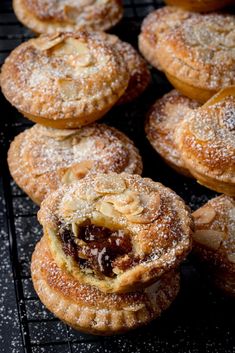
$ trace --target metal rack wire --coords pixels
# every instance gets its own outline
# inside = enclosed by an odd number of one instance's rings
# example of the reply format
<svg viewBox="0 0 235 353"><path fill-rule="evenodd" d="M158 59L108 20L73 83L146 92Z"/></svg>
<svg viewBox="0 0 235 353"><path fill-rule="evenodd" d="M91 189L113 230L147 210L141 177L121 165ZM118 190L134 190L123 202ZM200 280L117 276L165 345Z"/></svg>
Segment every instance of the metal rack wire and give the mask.
<svg viewBox="0 0 235 353"><path fill-rule="evenodd" d="M5 296L13 298L11 302L13 323L3 327L5 339L2 344L3 352L46 353L59 353L116 352L135 353L139 352L192 353L206 352L211 353L231 353L235 351L234 332L234 314L224 325L224 315L235 311L234 303L210 291L202 284L198 273L190 263L185 263L183 267L183 290L176 302L171 308L161 319L145 328L126 335L110 338L101 338L76 332L57 319L43 307L34 291L30 277L30 258L35 245L41 236L41 229L36 219L37 208L14 183L11 179L7 168L6 153L10 142L14 136L32 124L20 116L4 99L0 97L2 116L0 140L1 146L0 204L2 208L0 215L0 224L3 228L3 232L2 255L6 254L10 257L9 270L5 277L10 279L5 289ZM144 113L152 100L159 96L170 87L161 74L153 72L155 79L151 89L138 102L124 108L117 107L105 120L119 128L130 136L137 144L145 158L145 167L144 174L159 180L172 187L194 207L206 201L213 193L175 174L159 160L144 139L142 123ZM31 33L18 22L12 11L11 0L1 0L0 9L0 65L12 49L31 36ZM125 0L125 18L115 31L121 36L135 43L141 21L146 14L158 7L162 6L162 2L155 0ZM201 333L202 325L205 332L205 338ZM192 307L191 301L195 301Z"/></svg>

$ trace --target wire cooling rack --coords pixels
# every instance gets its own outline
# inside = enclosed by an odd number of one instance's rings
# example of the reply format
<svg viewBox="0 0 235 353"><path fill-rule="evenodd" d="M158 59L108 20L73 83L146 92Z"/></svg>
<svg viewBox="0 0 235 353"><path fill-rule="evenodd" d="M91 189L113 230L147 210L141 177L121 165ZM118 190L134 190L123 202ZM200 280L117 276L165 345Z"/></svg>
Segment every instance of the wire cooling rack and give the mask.
<svg viewBox="0 0 235 353"><path fill-rule="evenodd" d="M117 352L130 353L152 352L157 353L235 353L235 309L234 302L209 288L201 275L189 260L182 265L182 288L178 297L169 310L151 324L128 334L105 338L82 334L73 330L57 319L40 303L33 288L30 276L30 261L32 252L36 243L41 237L41 228L36 219L37 208L15 184L10 177L6 160L6 155L9 144L15 135L32 125L23 117L0 95L1 118L0 127L0 230L1 244L0 261L0 352L13 353L77 353L98 352L113 353ZM152 149L145 138L143 128L144 117L152 102L171 88L162 74L153 70L153 84L137 102L113 109L103 120L121 130L134 140L143 157L144 165L144 175L160 181L172 188L183 197L193 210L215 195L194 182L176 174L164 164ZM0 5L0 65L12 49L33 35L18 22L12 11L11 1L1 0ZM136 46L141 21L148 13L162 5L161 1L149 0L124 0L125 14L123 21L112 31Z"/></svg>

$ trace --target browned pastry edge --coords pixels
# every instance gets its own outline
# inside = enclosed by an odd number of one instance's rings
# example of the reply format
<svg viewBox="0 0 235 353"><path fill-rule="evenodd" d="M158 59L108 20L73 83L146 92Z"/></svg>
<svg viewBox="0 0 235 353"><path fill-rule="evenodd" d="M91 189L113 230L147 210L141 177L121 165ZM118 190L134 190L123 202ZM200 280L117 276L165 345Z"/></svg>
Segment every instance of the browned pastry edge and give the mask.
<svg viewBox="0 0 235 353"><path fill-rule="evenodd" d="M165 0L166 5L178 6L188 11L202 12L206 12L215 11L220 9L228 5L232 4L233 0L203 0L205 1L197 0Z"/></svg>
<svg viewBox="0 0 235 353"><path fill-rule="evenodd" d="M77 173L78 169L78 163L75 163L66 167L61 167L55 170L37 175L31 170L30 166L21 155L21 148L22 142L25 142L28 137L28 134L32 128L30 130L26 130L14 138L10 146L8 153L8 163L10 172L17 185L36 203L40 205L42 201L47 195L54 191L63 184L62 179L69 170L74 171L78 179L85 177L91 170L84 168L84 173ZM95 124L88 127L81 128L81 131L89 130L90 127L97 127L97 131L102 132L106 131L111 133L116 138L118 138L123 145L128 151L128 163L125 167L124 171L135 174L141 174L143 166L141 157L137 149L129 138L121 132L114 128L101 124ZM113 171L113 165L110 164L111 171ZM36 133L37 125L34 128ZM86 161L86 160L82 161L83 165Z"/></svg>
<svg viewBox="0 0 235 353"><path fill-rule="evenodd" d="M144 291L122 294L105 294L92 287L82 285L63 270L57 267L48 250L44 236L37 245L32 257L32 262L31 267L33 284L36 291L43 304L59 318L72 327L83 332L99 335L109 335L124 332L142 326L160 315L162 311L166 310L175 298L179 290L179 274L175 272L167 274L161 278L160 282Z"/></svg>
<svg viewBox="0 0 235 353"><path fill-rule="evenodd" d="M40 20L32 10L33 9L27 9L27 7L24 0L13 0L13 8L18 20L33 31L39 34L42 33L53 33L57 31L74 31L86 29L97 30L107 30L115 25L119 22L123 15L123 8L122 4L120 0L114 0L110 1L109 0L110 4L105 4L101 5L98 9L89 10L83 11L83 18L80 24L77 24L70 20L66 24L66 21L56 21L56 19L50 19Z"/></svg>
<svg viewBox="0 0 235 353"><path fill-rule="evenodd" d="M203 270L214 284L225 292L230 295L235 296L235 274L234 237L235 203L234 198L225 195L221 195L210 200L204 205L192 214L195 221L195 232L193 235L193 253L195 260L200 262Z"/></svg>

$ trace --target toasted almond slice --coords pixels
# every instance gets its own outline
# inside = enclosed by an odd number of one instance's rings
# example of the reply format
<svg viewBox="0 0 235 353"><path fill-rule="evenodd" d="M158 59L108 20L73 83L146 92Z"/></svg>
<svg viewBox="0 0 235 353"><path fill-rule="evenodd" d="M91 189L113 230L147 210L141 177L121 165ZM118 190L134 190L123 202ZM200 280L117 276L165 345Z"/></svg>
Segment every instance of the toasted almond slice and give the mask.
<svg viewBox="0 0 235 353"><path fill-rule="evenodd" d="M216 212L214 208L208 205L207 205L203 207L202 207L197 210L192 214L197 225L203 224L207 224L211 222L215 217L216 216Z"/></svg>
<svg viewBox="0 0 235 353"><path fill-rule="evenodd" d="M219 231L218 231L207 229L203 230L197 230L193 235L193 239L200 244L205 246L209 248L210 249L217 250L220 246L222 242L225 237L225 235L223 232Z"/></svg>
<svg viewBox="0 0 235 353"><path fill-rule="evenodd" d="M113 204L103 201L99 203L97 203L96 209L101 213L106 216L111 218L116 217L121 215L114 209Z"/></svg>
<svg viewBox="0 0 235 353"><path fill-rule="evenodd" d="M47 37L48 38L41 37L40 39L39 37L37 41L34 41L32 45L37 49L42 51L50 49L56 46L64 41L64 37L62 36L57 33L55 34L49 38Z"/></svg>
<svg viewBox="0 0 235 353"><path fill-rule="evenodd" d="M67 79L58 79L58 83L62 98L63 98L66 100L78 100L79 98L79 92L80 92L78 83L73 81L72 79Z"/></svg>
<svg viewBox="0 0 235 353"><path fill-rule="evenodd" d="M202 108L206 107L206 108L219 102L223 100L228 96L232 96L235 97L235 87L234 85L222 89L210 99L202 106Z"/></svg>
<svg viewBox="0 0 235 353"><path fill-rule="evenodd" d="M126 189L126 185L123 179L118 177L117 175L114 176L111 174L112 175L104 176L105 177L101 176L97 177L95 181L95 191L96 191L101 194L117 194L121 193Z"/></svg>
<svg viewBox="0 0 235 353"><path fill-rule="evenodd" d="M53 55L57 56L72 55L85 55L89 53L89 49L87 45L83 42L75 38L67 38L62 42L61 40L61 44L56 47L53 51Z"/></svg>
<svg viewBox="0 0 235 353"><path fill-rule="evenodd" d="M235 263L235 253L230 253L232 254L228 254L227 257L230 262Z"/></svg>

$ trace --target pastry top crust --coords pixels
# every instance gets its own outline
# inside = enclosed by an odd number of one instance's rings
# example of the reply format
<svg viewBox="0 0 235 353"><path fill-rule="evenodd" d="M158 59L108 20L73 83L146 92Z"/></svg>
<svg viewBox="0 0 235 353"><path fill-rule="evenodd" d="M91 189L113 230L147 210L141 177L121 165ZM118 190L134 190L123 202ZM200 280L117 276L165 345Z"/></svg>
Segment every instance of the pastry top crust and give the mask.
<svg viewBox="0 0 235 353"><path fill-rule="evenodd" d="M44 201L38 214L38 218L44 229L45 235L49 238L50 249L57 264L61 267L65 267L76 278L80 281L95 286L105 292L126 292L136 288L146 286L154 281L165 272L176 267L189 251L191 246L191 218L188 210L181 198L172 191L161 184L148 179L144 179L136 175L110 173L87 177L67 187L63 187L50 196ZM94 256L98 256L98 265L93 263L96 259L89 260L87 253L83 257L84 249L88 246L94 250ZM104 239L92 235L93 244L90 237L89 230L92 234L94 225L96 233L106 233L105 245L96 245ZM78 247L74 245L73 250L67 248L64 239L71 245L71 237ZM74 252L79 256L75 262L75 257L65 255ZM117 239L115 245L109 245L113 238ZM85 260L85 264L80 261L81 256ZM102 271L105 266L110 271Z"/></svg>
<svg viewBox="0 0 235 353"><path fill-rule="evenodd" d="M141 27L141 32L140 36L144 36L152 45L156 45L161 37L165 35L169 30L174 29L181 25L183 21L193 16L193 14L189 12L181 10L177 7L170 6L166 6L161 8L150 13L144 20Z"/></svg>
<svg viewBox="0 0 235 353"><path fill-rule="evenodd" d="M147 118L145 128L147 136L150 142L160 155L175 166L185 169L185 166L180 154L176 140L176 134L179 127L186 116L194 109L198 108L199 104L195 101L188 98L179 93L177 90L172 90L156 102L151 109Z"/></svg>
<svg viewBox="0 0 235 353"><path fill-rule="evenodd" d="M193 213L193 217L195 222L195 232L193 235L195 246L195 252L204 260L213 266L217 266L222 269L226 269L235 273L235 202L234 198L224 195L222 195L209 201L202 207Z"/></svg>
<svg viewBox="0 0 235 353"><path fill-rule="evenodd" d="M162 68L172 75L191 85L212 90L217 90L235 83L235 77L234 73L235 65L235 16L232 15L218 14L213 13L204 15L199 14L195 14L186 19L178 26L168 30L159 42L158 55L158 59Z"/></svg>
<svg viewBox="0 0 235 353"><path fill-rule="evenodd" d="M177 135L179 147L181 152L181 156L188 168L196 171L201 174L209 176L218 180L235 184L235 96L228 96L211 105L205 105L191 112L188 118L184 120L178 131Z"/></svg>
<svg viewBox="0 0 235 353"><path fill-rule="evenodd" d="M164 275L154 284L142 290L129 293L120 294L112 293L103 293L96 288L91 286L82 284L76 280L68 273L57 266L49 250L44 236L37 245L33 255L31 268L32 272L32 278L35 289L43 303L58 317L68 324L79 330L96 334L108 335L123 332L135 328L148 322L161 314L173 301L179 290L179 276L178 272L172 271Z"/></svg>
<svg viewBox="0 0 235 353"><path fill-rule="evenodd" d="M127 88L129 75L126 65L118 51L97 39L95 35L84 32L78 33L65 33L43 36L27 41L16 48L6 60L2 68L1 79L2 91L8 100L22 112L48 119L66 119L77 118L79 127L79 117L83 118L104 110L111 107L117 101Z"/></svg>
<svg viewBox="0 0 235 353"><path fill-rule="evenodd" d="M141 32L139 36L139 45L141 50L145 53L146 50L143 50L147 44L148 49L146 55L149 56L149 50L155 58L151 58L151 62L159 69L162 69L157 59L158 54L158 50L157 46L161 38L170 30L178 27L182 22L188 18L193 16L193 14L189 12L181 10L180 8L171 6L166 6L161 8L150 13L144 20L141 27Z"/></svg>
<svg viewBox="0 0 235 353"><path fill-rule="evenodd" d="M70 0L14 0L13 3L14 10L20 21L37 33L50 33L58 31L77 31L82 29L103 30L107 30L116 24L121 18L123 14L123 8L120 0L80 0L78 1Z"/></svg>
<svg viewBox="0 0 235 353"><path fill-rule="evenodd" d="M86 126L80 129L70 130L61 130L49 128L36 124L31 128L26 130L15 138L10 147L8 154L8 161L11 173L13 177L19 185L29 193L35 188L28 182L29 178L36 188L41 190L40 201L44 199L47 194L49 194L63 184L69 184L88 175L100 172L106 173L111 171L119 173L124 171L128 173L135 173L140 174L142 170L142 163L138 151L133 144L131 140L122 133L115 129L102 124L94 124Z"/></svg>
<svg viewBox="0 0 235 353"><path fill-rule="evenodd" d="M131 101L140 95L147 87L151 79L151 75L146 62L140 55L133 47L132 45L119 39L117 36L105 33L106 32L95 32L94 35L99 39L115 47L119 52L127 66L130 76L129 84L123 96L119 99L118 104L122 104L127 103Z"/></svg>

